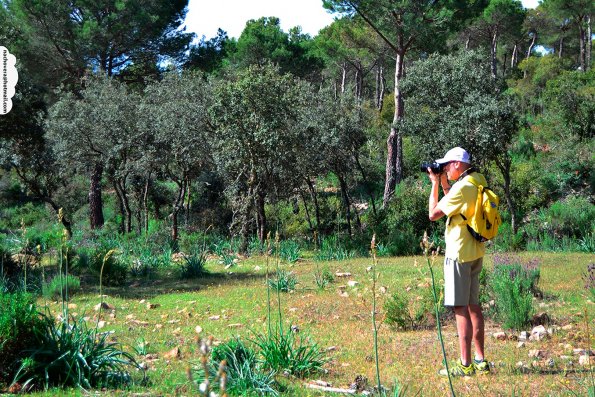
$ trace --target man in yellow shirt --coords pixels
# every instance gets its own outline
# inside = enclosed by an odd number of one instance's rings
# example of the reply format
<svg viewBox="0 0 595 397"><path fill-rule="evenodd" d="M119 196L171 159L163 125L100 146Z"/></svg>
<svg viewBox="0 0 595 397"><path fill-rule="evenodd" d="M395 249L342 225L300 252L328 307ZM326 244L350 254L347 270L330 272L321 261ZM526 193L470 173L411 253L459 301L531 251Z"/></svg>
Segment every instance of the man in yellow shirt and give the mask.
<svg viewBox="0 0 595 397"><path fill-rule="evenodd" d="M479 301L479 277L482 267L485 250L484 244L476 240L468 231L466 220L474 215L478 189L465 178L469 175L487 186L484 176L478 173L471 165L470 155L463 148L455 147L447 152L443 158L435 161L443 167L443 173L435 174L428 168L429 177L432 183L432 188L429 200L429 219L435 221L447 215L445 238L446 246L444 268L445 292L445 306L453 306L455 315L461 355L460 360L454 367L450 368L451 375L462 376L471 375L475 373L488 373L490 368L484 357L485 326L481 307ZM439 201L439 183L444 191L444 197ZM471 359L471 341L475 347L475 359ZM451 187L449 180L456 182ZM447 375L444 369L440 374Z"/></svg>

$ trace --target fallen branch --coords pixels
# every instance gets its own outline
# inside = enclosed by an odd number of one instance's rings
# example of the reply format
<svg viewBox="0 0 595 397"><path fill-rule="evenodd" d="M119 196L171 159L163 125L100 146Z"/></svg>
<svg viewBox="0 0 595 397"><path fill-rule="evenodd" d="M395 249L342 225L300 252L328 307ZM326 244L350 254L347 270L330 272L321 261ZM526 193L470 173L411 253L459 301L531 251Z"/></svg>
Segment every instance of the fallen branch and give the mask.
<svg viewBox="0 0 595 397"><path fill-rule="evenodd" d="M354 395L356 394L356 390L352 389L348 389L332 387L324 386L313 384L306 384L306 387L309 388L326 392L333 393L351 394Z"/></svg>

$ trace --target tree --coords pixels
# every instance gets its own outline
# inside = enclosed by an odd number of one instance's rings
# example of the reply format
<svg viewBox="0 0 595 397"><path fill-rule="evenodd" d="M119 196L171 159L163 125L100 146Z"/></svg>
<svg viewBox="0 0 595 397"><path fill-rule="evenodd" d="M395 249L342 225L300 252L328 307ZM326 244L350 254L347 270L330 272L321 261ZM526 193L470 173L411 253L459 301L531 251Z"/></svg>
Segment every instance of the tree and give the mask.
<svg viewBox="0 0 595 397"><path fill-rule="evenodd" d="M80 99L73 94L67 92L50 108L47 123L47 133L59 161L63 167L76 169L90 175L89 206L89 219L91 228L100 228L104 224L102 190L102 175L106 172L117 193L123 218L122 231L131 231L130 212L127 199L126 182L130 172L127 166L142 154L136 149L135 142L138 134L135 129L136 117L136 104L139 99L136 94L128 92L124 86L111 78L98 76L90 79L87 86L80 94Z"/></svg>
<svg viewBox="0 0 595 397"><path fill-rule="evenodd" d="M564 20L572 20L578 31L579 45L579 65L584 73L590 68L591 64L592 33L591 30L591 17L595 11L595 5L592 1L586 0L544 0L542 4L545 9L554 16L558 17Z"/></svg>
<svg viewBox="0 0 595 397"><path fill-rule="evenodd" d="M495 81L490 76L491 71L485 63L481 52L467 51L459 54L442 56L433 54L425 61L418 62L409 70L408 75L403 84L403 88L409 97L407 104L412 110L411 116L407 119L406 126L408 132L417 137L424 136L418 143L418 148L426 154L428 158L440 158L446 150L456 146L464 147L471 154L475 164L479 165L494 161L502 174L504 181L504 193L512 218L511 222L515 232L518 223L516 219L515 204L512 198L510 173L512 161L509 151L512 138L517 128L517 119L511 104L499 91Z"/></svg>
<svg viewBox="0 0 595 397"><path fill-rule="evenodd" d="M217 74L223 67L227 59L235 52L236 42L234 39L229 39L226 32L219 28L216 36L208 40L203 37L200 41L198 45L191 47L187 62L184 67L188 69L196 69L208 74Z"/></svg>
<svg viewBox="0 0 595 397"><path fill-rule="evenodd" d="M211 97L209 84L200 73L185 73L181 75L170 73L162 81L148 85L139 108L139 120L140 142L144 156L138 164L140 170L145 171L138 174L148 182L152 171L174 183L176 188L171 201L171 241L178 241L178 216L183 207L184 201L189 193L189 188L193 179L211 165L211 148L208 137L211 129L207 116L208 105ZM148 208L145 202L144 207L146 213Z"/></svg>
<svg viewBox="0 0 595 397"><path fill-rule="evenodd" d="M403 163L401 123L404 117L404 98L400 85L402 79L404 75L404 62L406 54L416 47L423 49L425 45L435 43L445 32L452 14L445 6L437 2L421 2L410 0L406 0L394 2L387 0L376 1L368 0L323 0L324 7L334 12L346 15L358 15L365 21L388 46L395 61L394 101L395 105L393 121L387 141L387 154L385 187L383 199L384 207L394 192L396 184L400 182L403 177Z"/></svg>
<svg viewBox="0 0 595 397"><path fill-rule="evenodd" d="M303 145L308 141L300 135L305 130L295 127L309 96L309 87L288 74L281 74L277 68L269 64L261 66L253 65L216 85L210 110L210 120L215 129L213 140L215 162L229 184L226 192L230 198L234 213L233 228L237 230L242 238L242 249L246 250L253 210L255 210L258 236L262 242L266 236L267 224L265 205L267 197L291 191L296 179L294 168L298 158L304 151Z"/></svg>

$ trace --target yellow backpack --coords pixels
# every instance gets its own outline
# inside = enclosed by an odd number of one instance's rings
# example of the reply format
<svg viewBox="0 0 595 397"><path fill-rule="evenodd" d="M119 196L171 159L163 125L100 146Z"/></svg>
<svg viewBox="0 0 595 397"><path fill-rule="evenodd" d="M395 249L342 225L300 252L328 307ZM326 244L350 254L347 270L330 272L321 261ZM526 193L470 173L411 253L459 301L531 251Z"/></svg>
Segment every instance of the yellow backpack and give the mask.
<svg viewBox="0 0 595 397"><path fill-rule="evenodd" d="M476 240L483 242L493 239L498 233L498 229L501 224L501 218L499 212L499 197L489 188L482 185L470 175L466 179L478 188L478 193L475 210L475 214L467 222L467 228Z"/></svg>

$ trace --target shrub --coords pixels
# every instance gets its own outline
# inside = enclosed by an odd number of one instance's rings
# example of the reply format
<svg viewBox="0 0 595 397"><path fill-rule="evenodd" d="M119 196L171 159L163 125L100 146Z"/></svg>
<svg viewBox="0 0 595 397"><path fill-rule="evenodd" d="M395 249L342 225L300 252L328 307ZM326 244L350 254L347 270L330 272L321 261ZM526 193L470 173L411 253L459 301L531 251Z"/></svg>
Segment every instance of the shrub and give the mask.
<svg viewBox="0 0 595 397"><path fill-rule="evenodd" d="M391 294L384 304L384 309L386 313L384 321L388 324L397 328L405 330L410 330L428 327L433 325L432 322L436 315L431 287L423 290L420 295L414 296L410 296L406 293L401 291ZM439 314L442 318L446 311L443 305L439 304ZM443 286L441 291L437 291L438 297L443 296Z"/></svg>
<svg viewBox="0 0 595 397"><path fill-rule="evenodd" d="M233 338L227 342L213 348L210 365L215 371L221 361L225 360L226 364L226 372L227 376L226 391L232 395L240 395L244 396L259 395L268 395L277 396L276 383L274 378L275 374L275 370L265 370L262 366L257 354L252 348L248 346L239 338Z"/></svg>
<svg viewBox="0 0 595 397"><path fill-rule="evenodd" d="M67 300L81 290L80 281L78 277L71 275L66 275L61 277L57 275L48 282L42 285L42 294L47 298L57 300L62 299Z"/></svg>
<svg viewBox="0 0 595 397"><path fill-rule="evenodd" d="M184 263L181 272L182 278L195 278L200 277L208 273L205 267L206 265L207 257L206 252L196 252L184 257Z"/></svg>
<svg viewBox="0 0 595 397"><path fill-rule="evenodd" d="M281 292L289 292L294 290L298 282L297 278L293 272L288 272L280 268L275 275L277 276L268 280L269 286L274 290Z"/></svg>
<svg viewBox="0 0 595 397"><path fill-rule="evenodd" d="M15 381L29 388L70 387L70 386L86 388L97 387L118 387L133 383L128 368L142 369L131 355L121 350L118 345L107 341L108 333L99 333L96 328L89 329L84 319L64 320L56 324L53 318L43 315L42 326L35 330L35 349L27 350L28 358L23 361L15 377Z"/></svg>
<svg viewBox="0 0 595 397"><path fill-rule="evenodd" d="M318 288L321 289L325 289L325 287L329 284L334 282L334 276L331 271L327 269L329 268L325 268L321 271L320 271L317 266L317 269L314 275L315 282Z"/></svg>
<svg viewBox="0 0 595 397"><path fill-rule="evenodd" d="M497 313L504 323L504 327L519 330L526 326L530 322L533 311L533 295L539 293L537 285L539 280L540 273L537 261L533 261L523 262L519 257L502 255L502 256L494 255L494 268L491 279L491 286L496 304Z"/></svg>
<svg viewBox="0 0 595 397"><path fill-rule="evenodd" d="M280 241L279 254L280 258L285 261L289 263L294 263L299 260L300 256L300 248L299 244L295 241L291 240Z"/></svg>
<svg viewBox="0 0 595 397"><path fill-rule="evenodd" d="M347 249L337 236L330 236L324 238L321 242L319 251L315 255L315 260L320 261L342 260L351 258L355 257L355 251Z"/></svg>
<svg viewBox="0 0 595 397"><path fill-rule="evenodd" d="M98 277L101 275L103 284L109 286L116 286L123 285L126 279L128 269L127 265L119 255L111 255L104 261L105 258L110 249L108 244L103 244L99 246L92 248L88 251L89 265L91 269Z"/></svg>
<svg viewBox="0 0 595 397"><path fill-rule="evenodd" d="M297 377L304 377L307 375L321 371L323 366L327 361L324 354L310 338L301 335L297 332L291 331L284 331L283 328L277 329L269 335L259 334L255 342L259 349L266 367L281 372L286 372Z"/></svg>
<svg viewBox="0 0 595 397"><path fill-rule="evenodd" d="M29 347L34 345L34 333L36 328L41 325L35 305L35 297L22 291L17 291L13 293L4 292L0 291L0 329L0 384L11 381L17 369L19 360L25 357L24 350Z"/></svg>

